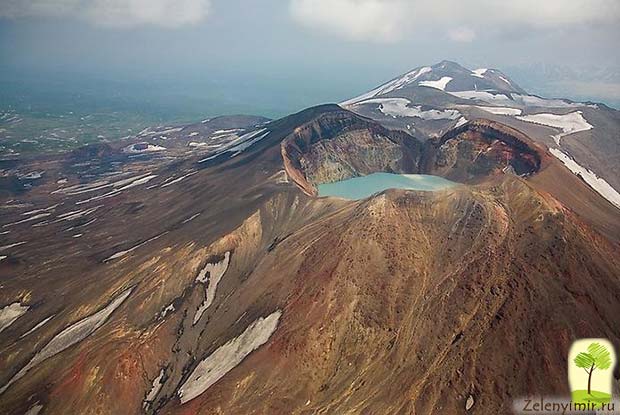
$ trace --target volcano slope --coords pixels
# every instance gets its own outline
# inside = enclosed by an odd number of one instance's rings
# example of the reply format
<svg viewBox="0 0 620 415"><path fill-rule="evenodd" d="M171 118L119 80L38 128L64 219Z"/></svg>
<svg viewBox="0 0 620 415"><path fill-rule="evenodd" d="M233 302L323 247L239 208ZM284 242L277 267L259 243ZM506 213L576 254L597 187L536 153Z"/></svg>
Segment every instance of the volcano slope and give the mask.
<svg viewBox="0 0 620 415"><path fill-rule="evenodd" d="M107 188L100 176L75 188L77 178L63 170L63 160L47 161L48 170L67 178L68 184L49 179L2 205L12 207L3 219L2 273L0 359L0 410L4 413L61 413L261 414L320 413L414 414L509 413L513 399L527 395L568 395L566 356L574 338L605 337L620 344L620 261L618 255L618 211L574 176L565 167L518 132L496 123L475 121L436 141L422 143L335 106L321 106L265 125L243 143L235 142L205 158L184 157L167 164L147 158L115 166L133 176ZM459 178L466 184L436 193L389 190L360 201L315 197L316 184L369 173L376 170L406 173L433 172ZM571 206L576 197L583 205Z"/></svg>

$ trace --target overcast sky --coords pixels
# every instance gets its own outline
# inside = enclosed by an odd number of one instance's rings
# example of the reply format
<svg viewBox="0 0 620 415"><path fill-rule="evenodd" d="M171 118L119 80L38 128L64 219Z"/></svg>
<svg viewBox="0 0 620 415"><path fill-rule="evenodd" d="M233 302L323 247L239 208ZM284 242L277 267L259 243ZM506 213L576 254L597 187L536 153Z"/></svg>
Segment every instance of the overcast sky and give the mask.
<svg viewBox="0 0 620 415"><path fill-rule="evenodd" d="M264 92L279 87L293 94L310 94L313 100L336 100L376 85L414 67L451 59L466 65L505 68L534 63L558 64L576 67L587 65L620 68L620 57L617 51L620 38L620 0L432 0L34 0L0 0L0 67L29 70L50 75L74 73L125 80L142 79L182 80L189 83L217 79L225 83L237 82L238 87Z"/></svg>

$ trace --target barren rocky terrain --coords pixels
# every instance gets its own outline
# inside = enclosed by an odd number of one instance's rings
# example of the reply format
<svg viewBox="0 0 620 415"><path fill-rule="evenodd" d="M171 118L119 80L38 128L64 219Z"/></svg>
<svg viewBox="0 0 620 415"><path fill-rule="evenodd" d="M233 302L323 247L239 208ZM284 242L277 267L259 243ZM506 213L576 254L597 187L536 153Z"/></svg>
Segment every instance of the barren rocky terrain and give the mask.
<svg viewBox="0 0 620 415"><path fill-rule="evenodd" d="M514 398L530 394L567 394L566 353L574 338L605 337L618 345L620 340L620 211L526 133L496 121L472 120L433 138L418 138L403 131L392 131L373 121L335 105L312 108L276 121L227 126L228 132L187 130L170 145L138 137L113 147L89 147L70 154L18 161L3 166L0 265L0 413L25 413L294 414L508 413ZM316 185L380 171L436 174L463 184L437 192L388 190L361 201L316 197Z"/></svg>

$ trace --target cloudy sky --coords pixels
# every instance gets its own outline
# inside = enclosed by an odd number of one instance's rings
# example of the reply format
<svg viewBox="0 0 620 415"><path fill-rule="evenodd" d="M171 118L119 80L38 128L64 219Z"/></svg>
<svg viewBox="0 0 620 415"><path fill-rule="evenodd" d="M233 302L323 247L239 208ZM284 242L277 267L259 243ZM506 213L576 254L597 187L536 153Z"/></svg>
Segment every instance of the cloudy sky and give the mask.
<svg viewBox="0 0 620 415"><path fill-rule="evenodd" d="M270 95L274 114L321 101L336 101L365 90L412 68L448 59L470 66L497 67L518 78L529 77L535 65L554 65L574 70L569 79L558 80L570 95L572 84L575 91L572 96L593 94L612 101L619 92L618 83L620 59L617 49L620 38L620 0L433 0L21 0L0 0L0 70L16 78L25 73L42 80L65 76L81 76L99 79L158 83L198 94L217 84L219 96L268 101L265 96Z"/></svg>

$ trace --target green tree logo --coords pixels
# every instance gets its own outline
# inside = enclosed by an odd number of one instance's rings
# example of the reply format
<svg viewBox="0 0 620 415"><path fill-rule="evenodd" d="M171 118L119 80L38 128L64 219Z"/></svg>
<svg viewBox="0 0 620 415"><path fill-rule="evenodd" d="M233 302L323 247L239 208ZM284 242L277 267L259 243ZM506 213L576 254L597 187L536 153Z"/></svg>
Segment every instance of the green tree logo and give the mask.
<svg viewBox="0 0 620 415"><path fill-rule="evenodd" d="M592 389L592 380L595 370L604 371L610 368L612 364L612 356L608 348L598 342L591 342L587 348L587 352L580 352L573 360L574 364L579 368L584 370L587 375L587 390L574 390L572 394L574 402L609 402L611 398L610 394Z"/></svg>

